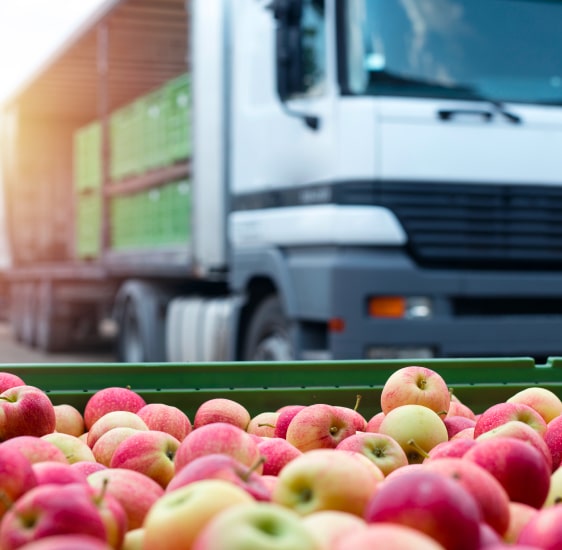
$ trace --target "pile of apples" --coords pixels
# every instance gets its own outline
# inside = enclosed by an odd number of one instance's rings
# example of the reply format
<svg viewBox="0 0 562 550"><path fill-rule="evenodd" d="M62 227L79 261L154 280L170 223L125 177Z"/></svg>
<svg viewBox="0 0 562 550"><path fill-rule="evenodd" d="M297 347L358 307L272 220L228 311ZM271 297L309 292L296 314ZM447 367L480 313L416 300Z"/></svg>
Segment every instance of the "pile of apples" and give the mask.
<svg viewBox="0 0 562 550"><path fill-rule="evenodd" d="M562 402L556 394L540 386L519 390L508 399L477 414L452 393L441 375L430 369L413 365L396 370L383 385L379 413L367 419L359 411L360 398L354 408L321 403L310 405L289 404L279 410L262 412L252 417L242 403L221 397L204 401L190 419L181 409L162 403L148 403L131 388L107 387L92 394L82 411L68 404L54 405L47 394L11 373L0 373L0 550L364 550L376 548L398 550L562 549Z"/></svg>

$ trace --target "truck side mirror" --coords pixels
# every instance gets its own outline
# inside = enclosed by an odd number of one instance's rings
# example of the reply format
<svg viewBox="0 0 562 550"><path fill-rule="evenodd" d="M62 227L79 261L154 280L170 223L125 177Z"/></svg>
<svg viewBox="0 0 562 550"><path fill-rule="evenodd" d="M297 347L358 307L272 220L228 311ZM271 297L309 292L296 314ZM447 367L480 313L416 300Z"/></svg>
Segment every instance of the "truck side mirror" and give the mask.
<svg viewBox="0 0 562 550"><path fill-rule="evenodd" d="M276 44L277 90L282 102L295 94L301 93L304 89L302 43L302 14L303 10L302 0L273 0L271 7L277 23Z"/></svg>

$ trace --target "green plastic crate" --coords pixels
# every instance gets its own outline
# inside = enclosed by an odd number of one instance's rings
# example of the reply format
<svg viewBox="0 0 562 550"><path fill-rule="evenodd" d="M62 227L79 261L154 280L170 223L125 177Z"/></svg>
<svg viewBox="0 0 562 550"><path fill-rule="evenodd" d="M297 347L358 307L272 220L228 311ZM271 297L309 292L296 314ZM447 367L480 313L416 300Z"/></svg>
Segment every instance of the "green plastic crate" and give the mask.
<svg viewBox="0 0 562 550"><path fill-rule="evenodd" d="M110 173L112 180L116 181L142 173L145 169L144 152L144 105L142 100L137 100L114 112L110 118Z"/></svg>
<svg viewBox="0 0 562 550"><path fill-rule="evenodd" d="M3 365L2 369L20 376L26 383L37 386L46 391L54 403L69 403L82 410L86 402L95 391L110 386L129 386L150 402L161 402L176 406L192 416L201 403L211 398L222 397L236 400L248 408L251 414L279 409L282 405L324 403L354 407L357 394L363 396L358 411L368 417L380 411L380 393L385 382L396 369L413 364L423 365L439 372L459 399L477 413L498 402L504 401L523 388L537 385L550 390L562 398L562 358L551 358L545 365L538 365L529 357L510 358L438 359L353 361L192 363L188 364L158 363L131 364L113 363L99 364Z"/></svg>
<svg viewBox="0 0 562 550"><path fill-rule="evenodd" d="M143 144L143 169L147 171L155 169L164 166L168 163L166 132L167 113L166 92L165 88L160 88L141 99L143 114L143 131L144 135Z"/></svg>
<svg viewBox="0 0 562 550"><path fill-rule="evenodd" d="M166 137L167 145L168 160L170 164L189 158L192 153L191 128L191 82L188 74L184 74L170 81L166 85L167 107Z"/></svg>
<svg viewBox="0 0 562 550"><path fill-rule="evenodd" d="M97 121L77 130L74 136L74 186L77 191L83 191L100 187L102 180L102 137L101 124Z"/></svg>
<svg viewBox="0 0 562 550"><path fill-rule="evenodd" d="M78 258L84 259L97 257L101 250L101 218L102 200L99 192L82 194L77 196L76 211L76 254Z"/></svg>

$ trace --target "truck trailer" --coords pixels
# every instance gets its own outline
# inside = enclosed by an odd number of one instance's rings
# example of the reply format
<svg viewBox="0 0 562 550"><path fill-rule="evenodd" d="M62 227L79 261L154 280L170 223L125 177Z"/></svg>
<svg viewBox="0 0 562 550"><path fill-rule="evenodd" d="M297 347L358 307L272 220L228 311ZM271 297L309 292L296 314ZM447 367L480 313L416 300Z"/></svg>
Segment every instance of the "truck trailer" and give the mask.
<svg viewBox="0 0 562 550"><path fill-rule="evenodd" d="M14 334L22 342L46 351L62 351L87 343L115 340L119 361L131 363L383 359L530 356L540 363L561 352L562 328L562 63L556 53L562 32L562 1L532 0L107 0L2 107L2 167L11 263L4 273Z"/></svg>

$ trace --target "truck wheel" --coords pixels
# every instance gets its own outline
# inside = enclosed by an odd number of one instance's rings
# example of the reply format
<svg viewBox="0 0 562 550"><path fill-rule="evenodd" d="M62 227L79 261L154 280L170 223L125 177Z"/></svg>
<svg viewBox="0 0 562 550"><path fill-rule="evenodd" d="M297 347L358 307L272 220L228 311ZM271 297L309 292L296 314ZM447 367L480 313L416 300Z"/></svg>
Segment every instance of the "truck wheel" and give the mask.
<svg viewBox="0 0 562 550"><path fill-rule="evenodd" d="M144 348L140 325L139 317L136 305L133 300L128 300L124 307L122 320L120 328L120 333L118 347L118 355L120 361L128 363L141 363L145 361L146 352Z"/></svg>
<svg viewBox="0 0 562 550"><path fill-rule="evenodd" d="M285 316L278 296L272 295L264 299L257 307L252 316L246 338L244 358L249 361L289 361L294 359L289 333L289 323Z"/></svg>

